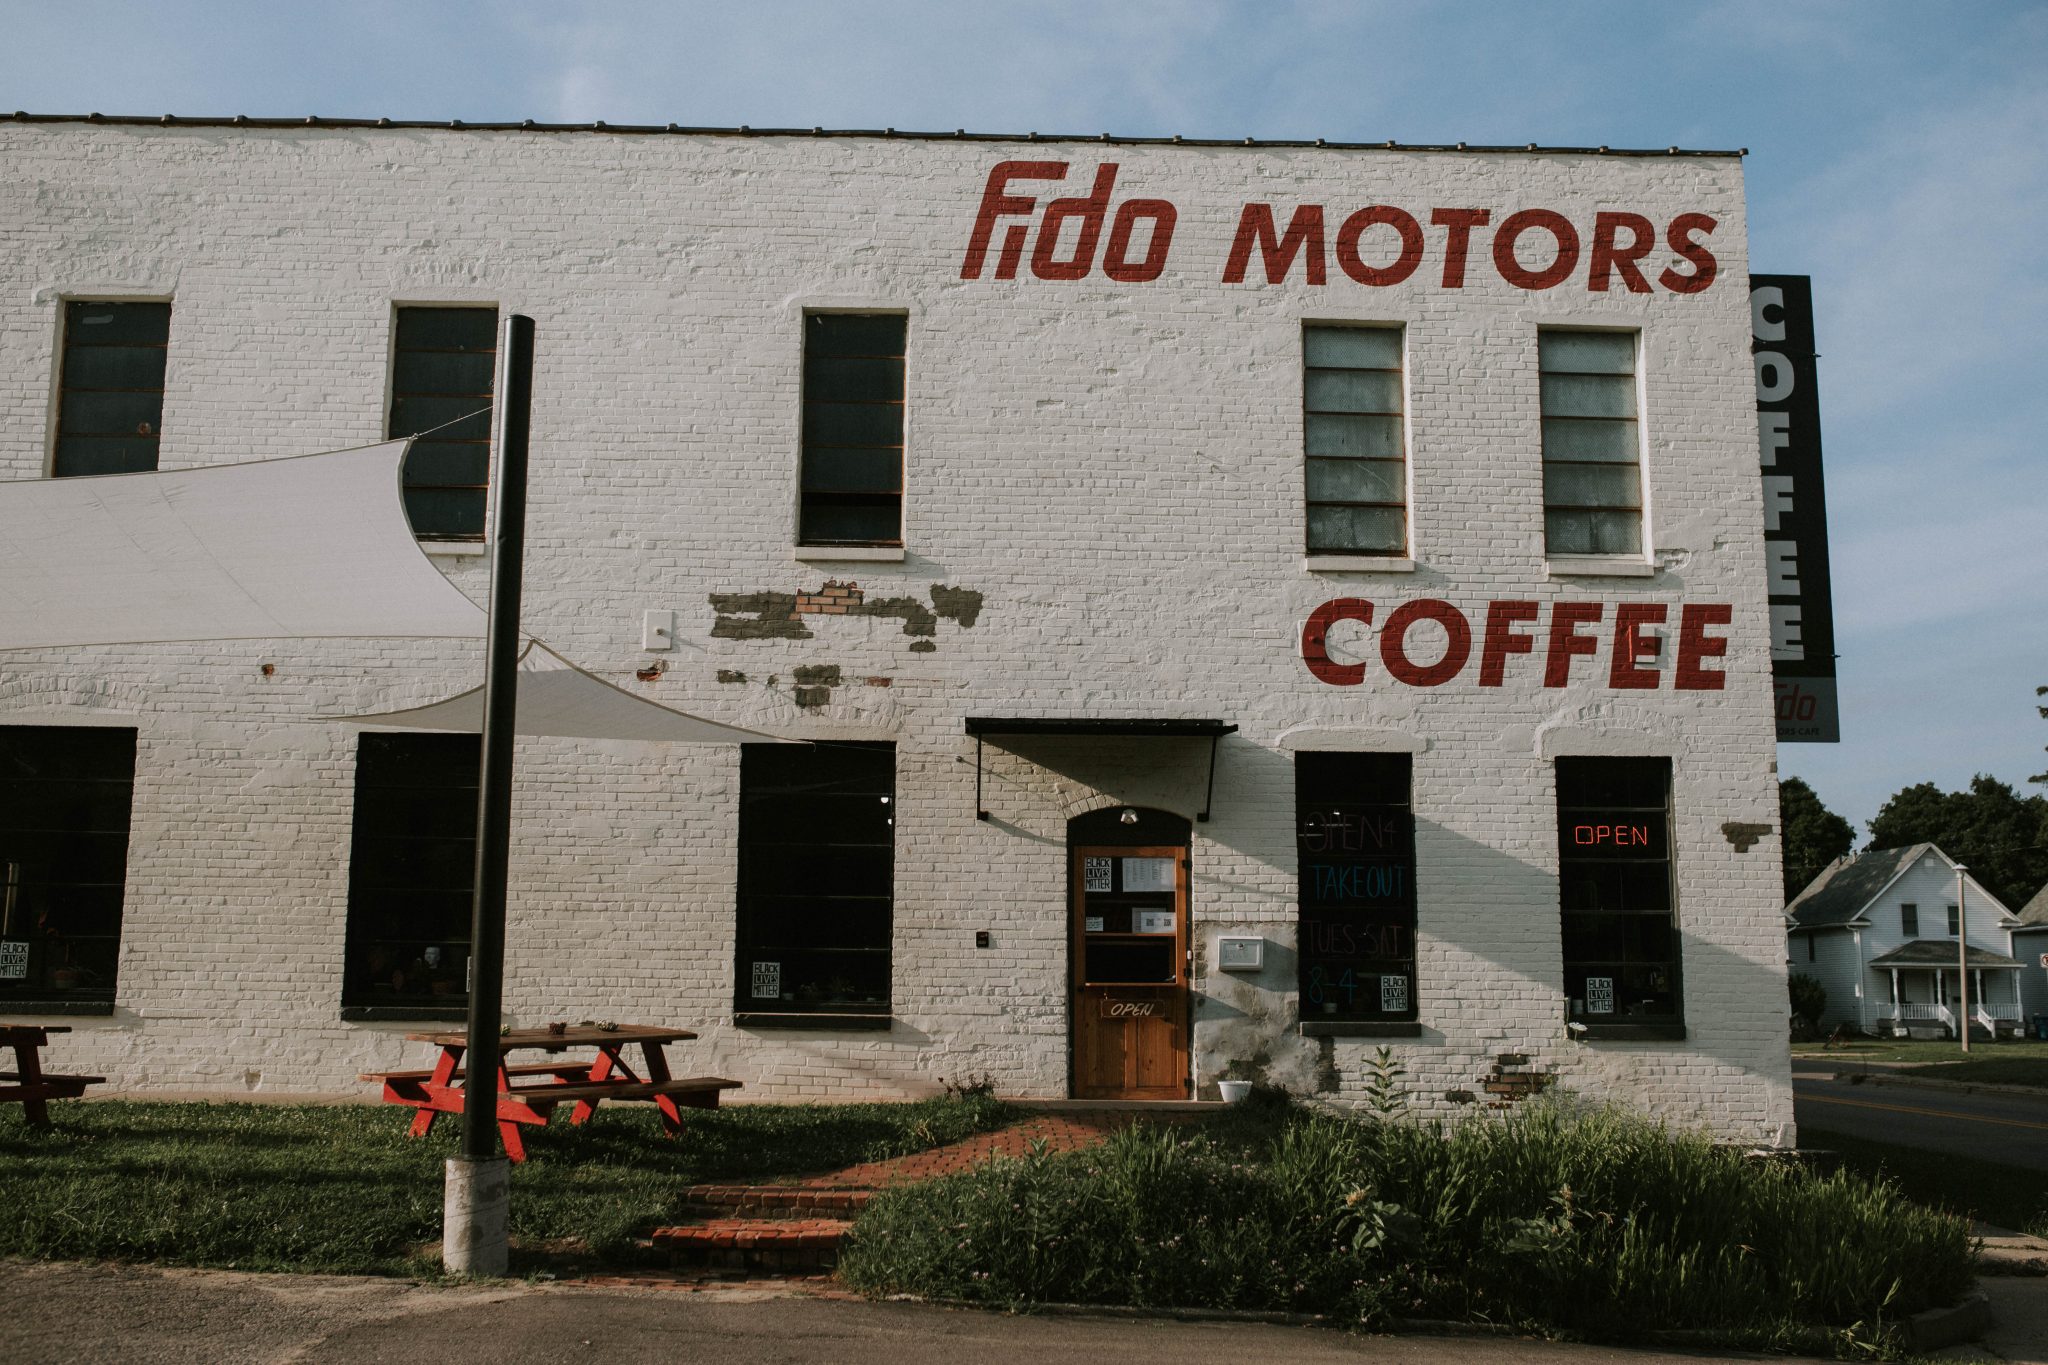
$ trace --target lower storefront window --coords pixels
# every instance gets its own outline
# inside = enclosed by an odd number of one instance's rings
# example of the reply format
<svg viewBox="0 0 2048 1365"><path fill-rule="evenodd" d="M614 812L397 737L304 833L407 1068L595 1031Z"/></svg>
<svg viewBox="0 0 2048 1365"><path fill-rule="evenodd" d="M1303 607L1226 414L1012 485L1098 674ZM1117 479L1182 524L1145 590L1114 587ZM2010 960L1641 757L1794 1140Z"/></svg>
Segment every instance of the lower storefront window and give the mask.
<svg viewBox="0 0 2048 1365"><path fill-rule="evenodd" d="M1410 795L1412 759L1408 754L1302 753L1295 760L1299 898L1298 958L1301 1020L1305 1031L1360 1031L1359 1025L1411 1025L1419 1018L1415 968L1415 847Z"/></svg>
<svg viewBox="0 0 2048 1365"><path fill-rule="evenodd" d="M1556 760L1559 866L1565 990L1569 1020L1580 1030L1618 1034L1634 1029L1666 1034L1683 1026L1679 939L1675 928L1671 836L1671 763L1667 758L1581 758Z"/></svg>

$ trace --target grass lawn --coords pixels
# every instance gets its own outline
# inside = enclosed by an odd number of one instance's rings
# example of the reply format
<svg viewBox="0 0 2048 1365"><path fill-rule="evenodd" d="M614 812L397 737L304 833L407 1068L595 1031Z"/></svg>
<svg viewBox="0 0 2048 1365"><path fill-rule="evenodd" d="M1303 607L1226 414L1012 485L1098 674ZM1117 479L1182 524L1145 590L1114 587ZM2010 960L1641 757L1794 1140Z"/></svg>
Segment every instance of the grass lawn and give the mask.
<svg viewBox="0 0 2048 1365"><path fill-rule="evenodd" d="M303 1106L95 1101L52 1103L52 1130L29 1129L15 1105L0 1112L0 1256L139 1260L178 1265L377 1274L438 1274L438 1262L419 1251L440 1236L444 1159L458 1151L459 1121L451 1115L424 1141L403 1136L410 1111L391 1106ZM695 1114L681 1140L667 1140L650 1106L608 1106L582 1128L563 1122L525 1131L529 1160L512 1168L511 1231L516 1243L612 1261L631 1257L633 1237L675 1214L684 1187L706 1181L762 1181L927 1149L1005 1124L1012 1115L991 1099L830 1106L745 1105Z"/></svg>
<svg viewBox="0 0 2048 1365"><path fill-rule="evenodd" d="M2048 1237L2048 1171L1992 1163L1958 1156L1866 1140L1802 1124L1799 1135L1801 1148L1839 1151L1845 1168L1865 1175L1890 1179L1912 1200L1975 1217L1986 1223Z"/></svg>

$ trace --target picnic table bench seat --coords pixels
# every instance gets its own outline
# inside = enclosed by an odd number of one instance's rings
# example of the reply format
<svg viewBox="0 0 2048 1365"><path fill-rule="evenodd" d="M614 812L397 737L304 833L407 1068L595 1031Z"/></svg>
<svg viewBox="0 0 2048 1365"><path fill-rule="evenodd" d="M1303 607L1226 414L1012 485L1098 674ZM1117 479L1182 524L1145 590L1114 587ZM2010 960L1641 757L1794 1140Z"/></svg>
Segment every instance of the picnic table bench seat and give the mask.
<svg viewBox="0 0 2048 1365"><path fill-rule="evenodd" d="M692 1077L652 1081L569 1083L557 1086L541 1087L515 1092L530 1103L564 1103L595 1099L651 1099L662 1096L704 1096L709 1102L694 1107L716 1107L718 1096L723 1090L740 1088L743 1083L732 1079L713 1077Z"/></svg>
<svg viewBox="0 0 2048 1365"><path fill-rule="evenodd" d="M594 1064L588 1062L557 1062L503 1067L505 1074L509 1077L551 1075L587 1078ZM423 1069L360 1073L358 1079L365 1082L415 1082L432 1080L436 1074L434 1068ZM466 1068L457 1067L450 1075L450 1080L459 1081L466 1077Z"/></svg>
<svg viewBox="0 0 2048 1365"><path fill-rule="evenodd" d="M82 1095L86 1087L105 1083L105 1078L100 1076L43 1073L26 1082L18 1071L0 1071L0 1099L14 1098L23 1085L32 1085L41 1089L51 1098L76 1098Z"/></svg>

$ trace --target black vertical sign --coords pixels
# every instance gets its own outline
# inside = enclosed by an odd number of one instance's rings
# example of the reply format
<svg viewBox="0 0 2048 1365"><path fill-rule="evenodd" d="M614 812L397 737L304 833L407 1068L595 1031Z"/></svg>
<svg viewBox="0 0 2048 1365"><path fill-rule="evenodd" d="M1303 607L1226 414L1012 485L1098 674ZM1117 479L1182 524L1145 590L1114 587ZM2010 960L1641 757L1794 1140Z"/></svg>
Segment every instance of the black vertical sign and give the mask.
<svg viewBox="0 0 2048 1365"><path fill-rule="evenodd" d="M1809 276L1764 275L1751 277L1752 325L1763 493L1767 584L1778 741L1783 742L1840 742L1813 314Z"/></svg>

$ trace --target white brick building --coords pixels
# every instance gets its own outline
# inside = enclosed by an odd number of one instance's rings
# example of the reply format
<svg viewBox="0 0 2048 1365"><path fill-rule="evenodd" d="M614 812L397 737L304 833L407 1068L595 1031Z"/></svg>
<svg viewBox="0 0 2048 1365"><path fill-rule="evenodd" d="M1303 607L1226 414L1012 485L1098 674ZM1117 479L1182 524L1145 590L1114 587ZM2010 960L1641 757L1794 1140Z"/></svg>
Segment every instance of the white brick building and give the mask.
<svg viewBox="0 0 2048 1365"><path fill-rule="evenodd" d="M1208 1093L1228 1063L1303 1090L1354 1092L1374 1047L1392 1046L1424 1108L1452 1113L1517 1053L1567 1086L1750 1141L1790 1134L1785 978L1741 163L1735 155L818 135L14 119L0 124L9 250L0 261L0 477L202 465L365 444L469 411L465 330L517 311L538 323L526 626L579 664L657 701L780 735L893 747L755 752L550 740L520 746L506 1009L516 1022L608 1017L698 1028L691 1065L744 1079L750 1099L910 1094L985 1072L1007 1093ZM420 703L475 685L473 645L281 640L21 652L0 657L0 743L13 743L10 928L28 963L0 986L5 1018L69 1016L62 1061L134 1088L328 1092L422 1054L401 1035L460 1004L458 892L428 864L458 865L466 794L388 796L434 761L330 718ZM415 462L414 526L460 536L478 524L474 449L442 441ZM122 791L125 739L88 751L54 726L134 732L127 838L58 796L88 768ZM486 566L473 543L435 542L440 565L479 598ZM1109 721L1219 722L1177 735L1085 732ZM675 649L642 649L646 613L675 613ZM1014 738L1020 719L1084 732Z"/></svg>

